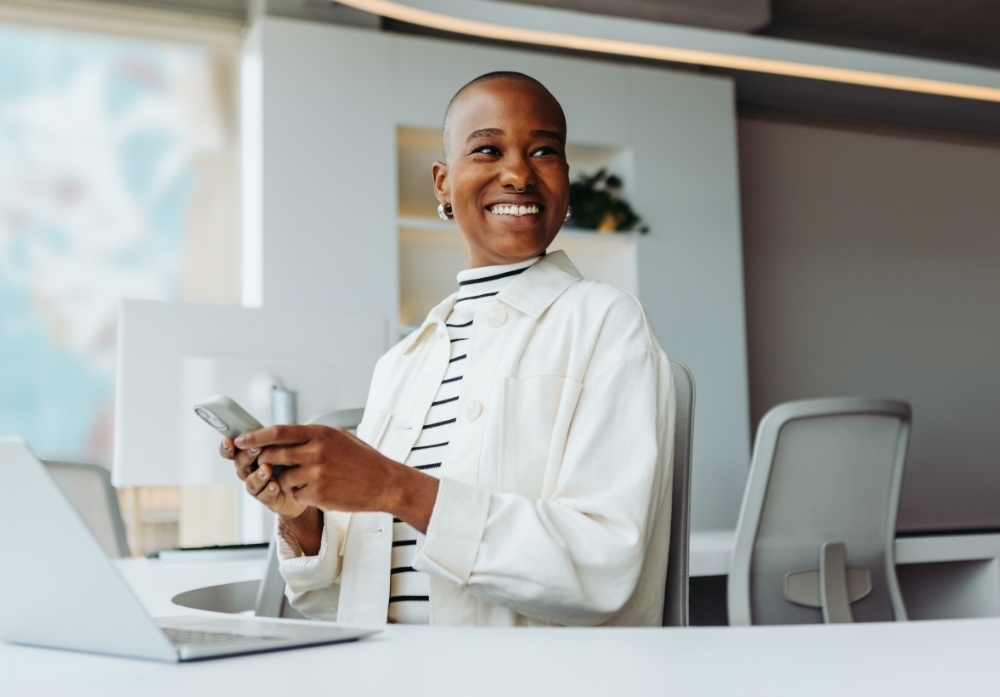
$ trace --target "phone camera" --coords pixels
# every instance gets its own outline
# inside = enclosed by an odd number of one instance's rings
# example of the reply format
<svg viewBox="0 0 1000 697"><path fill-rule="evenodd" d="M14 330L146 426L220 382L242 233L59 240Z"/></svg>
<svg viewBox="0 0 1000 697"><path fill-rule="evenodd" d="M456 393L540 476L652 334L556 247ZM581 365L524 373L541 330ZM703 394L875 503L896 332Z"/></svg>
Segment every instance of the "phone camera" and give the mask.
<svg viewBox="0 0 1000 697"><path fill-rule="evenodd" d="M197 408L196 411L197 415L199 416L213 427L220 431L225 431L229 428L224 422L211 412L202 408Z"/></svg>

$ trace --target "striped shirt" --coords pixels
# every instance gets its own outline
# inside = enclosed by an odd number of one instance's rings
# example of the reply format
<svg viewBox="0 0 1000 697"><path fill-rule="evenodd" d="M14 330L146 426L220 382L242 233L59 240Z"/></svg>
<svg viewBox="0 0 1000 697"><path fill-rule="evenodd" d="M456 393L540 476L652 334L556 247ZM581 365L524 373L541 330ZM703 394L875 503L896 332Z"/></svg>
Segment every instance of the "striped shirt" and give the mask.
<svg viewBox="0 0 1000 697"><path fill-rule="evenodd" d="M449 365L428 412L421 432L404 464L436 477L447 454L449 442L454 431L459 414L461 388L473 330L473 319L476 310L540 258L536 258L510 265L481 267L462 271L458 274L459 292L453 309L446 322L451 348ZM429 576L413 569L412 562L425 537L408 524L394 518L391 563L388 620L396 623L429 624Z"/></svg>

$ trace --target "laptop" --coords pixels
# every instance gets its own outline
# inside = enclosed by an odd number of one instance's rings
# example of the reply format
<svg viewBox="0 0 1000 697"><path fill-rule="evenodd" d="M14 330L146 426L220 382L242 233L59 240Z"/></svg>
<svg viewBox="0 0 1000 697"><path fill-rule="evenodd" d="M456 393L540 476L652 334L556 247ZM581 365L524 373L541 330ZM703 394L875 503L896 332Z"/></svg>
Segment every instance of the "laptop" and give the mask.
<svg viewBox="0 0 1000 697"><path fill-rule="evenodd" d="M20 438L0 438L0 639L12 643L73 650L171 662L181 662L359 640L380 631L376 629L340 626L329 623L245 617L203 616L155 620L150 617L91 532L39 460Z"/></svg>

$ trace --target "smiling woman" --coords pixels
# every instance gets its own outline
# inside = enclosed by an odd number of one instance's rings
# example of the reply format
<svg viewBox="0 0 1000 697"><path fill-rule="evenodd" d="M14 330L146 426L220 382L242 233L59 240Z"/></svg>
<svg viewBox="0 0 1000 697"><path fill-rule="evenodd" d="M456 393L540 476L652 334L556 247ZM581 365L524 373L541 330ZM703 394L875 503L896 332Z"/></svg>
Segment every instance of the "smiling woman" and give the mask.
<svg viewBox="0 0 1000 697"><path fill-rule="evenodd" d="M559 103L542 84L520 73L496 72L474 79L454 96L446 110L442 145L446 161L435 163L432 173L435 192L449 218L454 216L465 238L469 268L522 261L542 253L549 246L565 220L569 202L569 168L566 158L566 118Z"/></svg>
<svg viewBox="0 0 1000 697"><path fill-rule="evenodd" d="M565 116L554 96L537 81L519 73L492 73L473 80L456 94L445 113L444 161L434 163L431 174L442 214L455 220L465 242L467 269L458 274L458 290L433 308L422 325L378 362L359 435L321 426L280 426L254 431L221 444L250 493L277 514L277 553L293 606L307 616L359 623L381 622L500 625L657 625L661 622L669 538L674 389L669 364L637 299L615 286L583 279L563 252L545 253L566 219L569 194Z"/></svg>

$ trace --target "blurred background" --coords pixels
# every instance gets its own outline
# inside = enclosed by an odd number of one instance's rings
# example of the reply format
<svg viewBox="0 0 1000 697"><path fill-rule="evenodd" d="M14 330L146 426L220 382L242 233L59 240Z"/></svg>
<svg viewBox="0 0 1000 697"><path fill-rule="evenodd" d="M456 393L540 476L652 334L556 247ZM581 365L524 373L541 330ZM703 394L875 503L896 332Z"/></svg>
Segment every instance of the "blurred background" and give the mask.
<svg viewBox="0 0 1000 697"><path fill-rule="evenodd" d="M0 357L0 432L21 434L44 457L111 464L116 322L119 298L178 299L224 303L239 302L238 47L205 46L183 41L145 39L115 32L79 32L53 26L0 22ZM178 544L180 493L176 488L127 489L119 491L132 549L137 554Z"/></svg>
<svg viewBox="0 0 1000 697"><path fill-rule="evenodd" d="M745 68L608 55L459 35L321 0L167 0L157 1L0 0L0 434L20 434L43 457L111 464L117 302L125 297L341 311L353 303L390 323L390 345L448 291L463 254L454 230L435 223L427 167L438 155L439 119L450 94L479 71L508 67L539 75L567 106L574 178L606 170L622 179L616 192L651 230L596 237L587 227L613 233L619 219L602 215L560 236L582 271L639 294L669 354L690 363L700 384L694 528L730 529L735 521L756 423L770 407L787 400L835 394L873 394L907 399L915 406L914 428L900 514L900 529L992 529L1000 526L1000 195L1000 105L992 101L778 75ZM1000 3L984 0L525 0L495 5L515 13L542 8L645 23L724 52L750 55L743 38L810 64L843 61L879 71L1000 87ZM237 487L121 487L119 495L133 555L180 545L230 543L238 538L235 523L206 523L205 509L232 511ZM377 258L388 259L393 279L361 301L343 288ZM279 244L298 250L306 271L296 279ZM286 266L282 276L246 253L262 249ZM351 194L354 181L386 189L375 200ZM389 239L370 255L348 239ZM658 282L687 274L683 294ZM703 337L703 345L676 337L677 328Z"/></svg>

